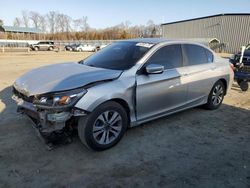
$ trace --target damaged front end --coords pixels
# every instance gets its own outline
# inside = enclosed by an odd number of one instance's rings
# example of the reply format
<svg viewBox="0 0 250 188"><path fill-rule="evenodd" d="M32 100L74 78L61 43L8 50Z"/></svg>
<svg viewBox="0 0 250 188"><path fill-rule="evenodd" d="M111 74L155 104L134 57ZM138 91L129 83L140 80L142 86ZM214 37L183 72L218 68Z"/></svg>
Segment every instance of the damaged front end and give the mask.
<svg viewBox="0 0 250 188"><path fill-rule="evenodd" d="M82 88L63 92L43 94L40 95L30 96L23 94L24 92L19 91L13 86L13 98L17 103L18 107L17 111L25 114L31 118L35 124L35 126L39 131L43 135L49 135L50 133L63 130L65 127L67 122L74 117L87 115L84 111L74 108L74 106L80 98L85 95L88 91Z"/></svg>

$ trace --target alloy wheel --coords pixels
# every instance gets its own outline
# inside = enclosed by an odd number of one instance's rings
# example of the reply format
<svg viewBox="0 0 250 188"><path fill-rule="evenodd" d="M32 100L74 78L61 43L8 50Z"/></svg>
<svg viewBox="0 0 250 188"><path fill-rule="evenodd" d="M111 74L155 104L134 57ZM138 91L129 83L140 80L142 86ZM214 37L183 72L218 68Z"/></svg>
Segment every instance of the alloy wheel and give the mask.
<svg viewBox="0 0 250 188"><path fill-rule="evenodd" d="M120 134L122 129L122 119L121 115L117 112L112 110L113 111L106 111L100 114L95 121L94 124L92 132L93 136L95 140L98 144L105 145L109 144L115 140Z"/></svg>
<svg viewBox="0 0 250 188"><path fill-rule="evenodd" d="M212 103L216 106L218 105L222 102L223 98L224 90L223 92L223 87L221 85L217 85L214 89L212 95Z"/></svg>

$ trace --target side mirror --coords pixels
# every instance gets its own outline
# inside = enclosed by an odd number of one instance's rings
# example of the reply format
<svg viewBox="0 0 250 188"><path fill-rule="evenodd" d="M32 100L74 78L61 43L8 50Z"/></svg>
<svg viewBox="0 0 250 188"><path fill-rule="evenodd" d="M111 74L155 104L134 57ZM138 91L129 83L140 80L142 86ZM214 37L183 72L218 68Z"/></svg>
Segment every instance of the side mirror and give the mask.
<svg viewBox="0 0 250 188"><path fill-rule="evenodd" d="M151 74L159 74L163 73L164 69L164 66L157 64L150 64L148 65L147 65L145 69L146 69L146 73Z"/></svg>

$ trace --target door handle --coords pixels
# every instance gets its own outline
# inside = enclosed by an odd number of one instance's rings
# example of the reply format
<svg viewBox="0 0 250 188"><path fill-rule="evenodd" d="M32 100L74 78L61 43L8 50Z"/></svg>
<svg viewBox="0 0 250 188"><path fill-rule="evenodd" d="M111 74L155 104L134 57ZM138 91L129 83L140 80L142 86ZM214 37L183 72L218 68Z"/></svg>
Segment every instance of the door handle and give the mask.
<svg viewBox="0 0 250 188"><path fill-rule="evenodd" d="M190 74L187 73L185 73L181 76L188 76Z"/></svg>

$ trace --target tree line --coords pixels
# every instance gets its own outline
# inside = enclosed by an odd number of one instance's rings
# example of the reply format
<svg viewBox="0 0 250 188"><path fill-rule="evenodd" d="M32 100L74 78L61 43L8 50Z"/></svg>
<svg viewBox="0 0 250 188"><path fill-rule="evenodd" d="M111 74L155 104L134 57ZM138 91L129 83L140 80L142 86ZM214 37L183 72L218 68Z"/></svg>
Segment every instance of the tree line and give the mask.
<svg viewBox="0 0 250 188"><path fill-rule="evenodd" d="M161 30L160 26L156 24L150 19L145 25L132 25L130 21L126 21L114 26L100 29L91 28L88 22L88 17L84 16L74 19L67 15L63 13L55 11L51 11L43 15L37 12L33 11L22 11L21 16L15 18L13 22L13 26L20 27L33 27L39 29L43 34L44 39L59 40L109 40L122 39L142 37L156 37L161 35Z"/></svg>

